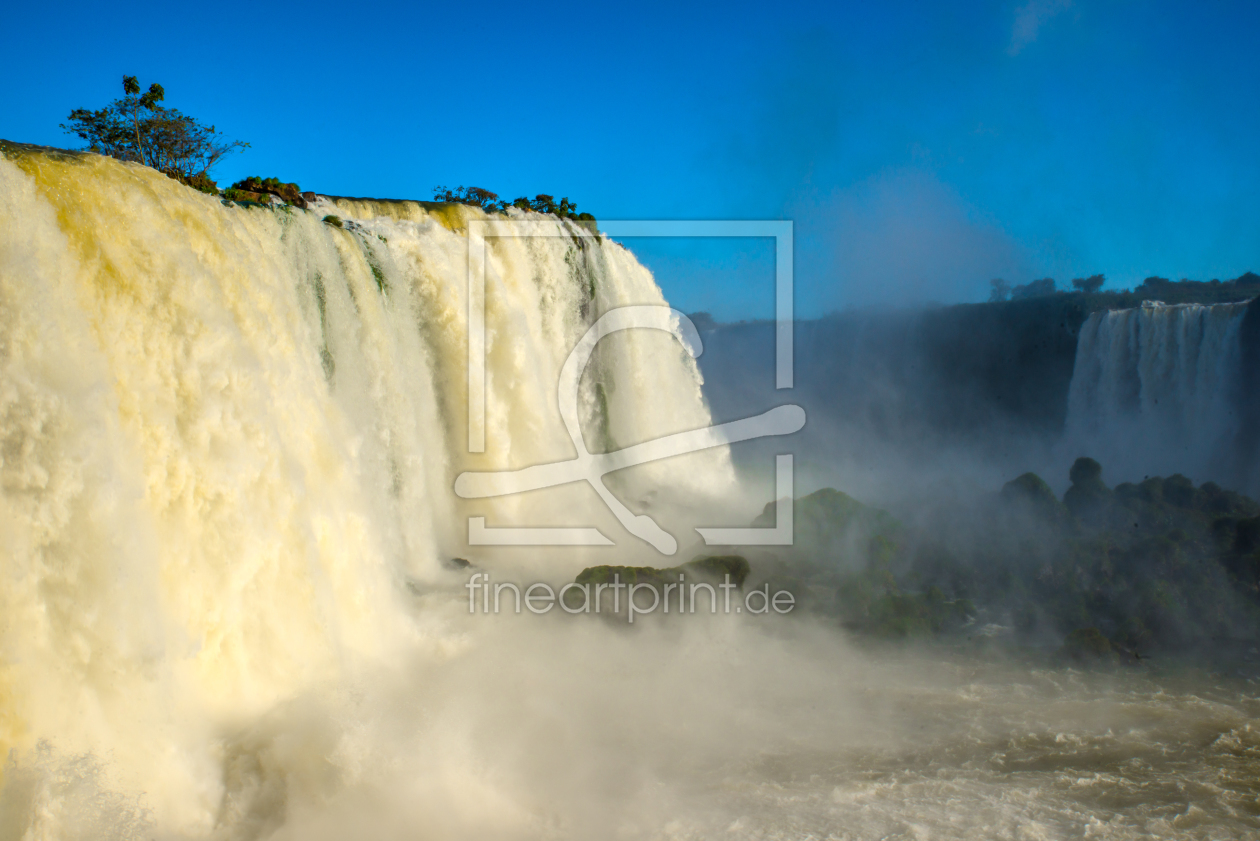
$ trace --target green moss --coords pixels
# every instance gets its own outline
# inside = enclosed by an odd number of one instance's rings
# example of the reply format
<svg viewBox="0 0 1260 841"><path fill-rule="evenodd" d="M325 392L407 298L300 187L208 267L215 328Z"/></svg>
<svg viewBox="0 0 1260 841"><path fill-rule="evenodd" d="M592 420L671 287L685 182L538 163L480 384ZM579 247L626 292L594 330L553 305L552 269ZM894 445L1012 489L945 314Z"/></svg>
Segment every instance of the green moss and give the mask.
<svg viewBox="0 0 1260 841"><path fill-rule="evenodd" d="M388 289L388 284L382 269L373 261L369 258L368 264L380 292L385 293Z"/></svg>
<svg viewBox="0 0 1260 841"><path fill-rule="evenodd" d="M332 226L339 228L343 228L343 222L339 216L329 214L323 217L323 222Z"/></svg>
<svg viewBox="0 0 1260 841"><path fill-rule="evenodd" d="M727 574L735 587L742 587L750 572L750 565L746 558L736 555L700 557L679 566L666 568L602 565L585 568L575 578L576 584L613 584L615 579L627 585L644 584L659 588L666 584L677 584L681 574L689 581L703 580L723 583Z"/></svg>
<svg viewBox="0 0 1260 841"><path fill-rule="evenodd" d="M601 440L603 452L610 452L617 448L611 434L611 417L608 398L608 387L602 382L596 382L594 387L598 418L597 422L599 427L598 434Z"/></svg>
<svg viewBox="0 0 1260 841"><path fill-rule="evenodd" d="M326 382L331 383L335 372L335 361L328 346L327 310L326 301L326 291L321 273L316 271L313 278L313 283L317 308L320 322L321 338L320 359Z"/></svg>
<svg viewBox="0 0 1260 841"><path fill-rule="evenodd" d="M666 583L677 582L677 568L666 568L638 567L614 565L601 565L583 569L574 580L578 584L612 584L615 580L628 585L639 584L662 585Z"/></svg>

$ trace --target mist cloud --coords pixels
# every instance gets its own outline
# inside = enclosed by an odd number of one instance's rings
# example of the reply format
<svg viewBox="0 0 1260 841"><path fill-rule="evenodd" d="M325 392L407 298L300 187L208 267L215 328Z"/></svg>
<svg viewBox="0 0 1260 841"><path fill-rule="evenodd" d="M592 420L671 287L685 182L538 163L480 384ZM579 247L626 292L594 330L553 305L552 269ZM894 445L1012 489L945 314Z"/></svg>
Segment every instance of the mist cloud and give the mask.
<svg viewBox="0 0 1260 841"><path fill-rule="evenodd" d="M907 169L883 173L835 193L815 225L826 225L828 254L818 254L819 264L829 266L830 289L825 293L837 303L850 306L893 305L974 300L983 295L989 278L1024 276L1027 262L1021 248L999 227L929 172Z"/></svg>

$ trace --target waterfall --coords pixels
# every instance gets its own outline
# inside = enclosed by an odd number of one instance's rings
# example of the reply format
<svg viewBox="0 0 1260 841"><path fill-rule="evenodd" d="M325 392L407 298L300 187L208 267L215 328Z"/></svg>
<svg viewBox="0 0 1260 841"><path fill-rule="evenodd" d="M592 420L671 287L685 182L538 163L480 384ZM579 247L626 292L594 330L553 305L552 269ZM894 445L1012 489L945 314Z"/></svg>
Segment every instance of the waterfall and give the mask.
<svg viewBox="0 0 1260 841"><path fill-rule="evenodd" d="M1240 425L1236 394L1241 357L1239 333L1247 303L1169 306L1150 301L1139 308L1093 313L1080 330L1070 391L1064 441L1064 456L1089 455L1101 460L1112 482L1140 480L1145 476L1183 473L1198 482L1209 480L1228 481L1235 476L1233 456Z"/></svg>
<svg viewBox="0 0 1260 841"><path fill-rule="evenodd" d="M344 685L347 675L398 664L407 646L426 645L434 656L463 644L414 605L443 580L443 559L467 553L467 515L483 515L489 525L590 525L617 539L618 549L525 554L524 561L561 578L590 561L625 562L632 543L588 487L576 485L514 497L464 502L451 492L459 471L515 468L574 456L557 409L556 386L565 357L594 320L614 306L666 303L650 273L618 243L575 236L489 239L486 260L486 451L470 455L467 444L468 224L482 212L457 205L428 210L416 202L323 201L312 210L236 206L192 190L146 168L105 158L10 147L0 162L0 751L8 760L0 796L0 837L124 837L148 817L180 833L237 832L250 818L230 795L244 772L220 737L314 687ZM581 385L582 424L592 451L709 425L698 368L673 337L656 331L629 331L602 341ZM720 448L641 466L611 479L631 508L667 519L681 501L720 496L735 481L728 454ZM112 831L82 810L103 808L108 792L143 792L143 800L119 800Z"/></svg>

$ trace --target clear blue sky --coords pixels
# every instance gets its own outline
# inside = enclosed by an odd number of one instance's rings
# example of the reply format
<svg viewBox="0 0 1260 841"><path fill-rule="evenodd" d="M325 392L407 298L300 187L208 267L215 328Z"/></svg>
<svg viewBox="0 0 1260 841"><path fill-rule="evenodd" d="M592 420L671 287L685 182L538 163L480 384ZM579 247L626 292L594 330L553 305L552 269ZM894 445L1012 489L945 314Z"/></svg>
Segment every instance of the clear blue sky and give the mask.
<svg viewBox="0 0 1260 841"><path fill-rule="evenodd" d="M164 84L168 102L253 145L213 173L222 184L249 174L272 175L330 194L428 198L434 185L478 185L510 197L541 192L567 197L602 218L791 218L797 223L798 312L809 315L848 305L982 299L993 276L1016 283L1105 272L1109 286L1131 286L1149 274L1210 280L1260 269L1260 25L1260 4L1118 0L943 3L586 4L388 3L61 4L54 11L24 2L6 9L0 39L10 76L0 95L0 138L62 146L78 142L57 128L73 106L98 106L118 95L123 73ZM684 243L632 242L678 307L733 319L766 316L770 303L771 252L767 242Z"/></svg>

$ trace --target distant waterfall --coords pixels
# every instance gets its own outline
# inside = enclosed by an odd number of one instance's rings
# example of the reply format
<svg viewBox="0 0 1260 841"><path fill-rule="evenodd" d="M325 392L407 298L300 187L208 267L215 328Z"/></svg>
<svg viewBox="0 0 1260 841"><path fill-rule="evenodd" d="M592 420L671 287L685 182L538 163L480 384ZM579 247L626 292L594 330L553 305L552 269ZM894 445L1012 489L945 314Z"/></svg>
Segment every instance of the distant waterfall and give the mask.
<svg viewBox="0 0 1260 841"><path fill-rule="evenodd" d="M1093 313L1081 328L1069 396L1064 442L1065 456L1090 455L1103 462L1109 481L1139 480L1148 475L1167 475L1180 472L1199 482L1209 480L1228 481L1237 474L1231 459L1241 422L1236 395L1241 356L1239 334L1247 303L1166 306L1152 301L1139 308Z"/></svg>

